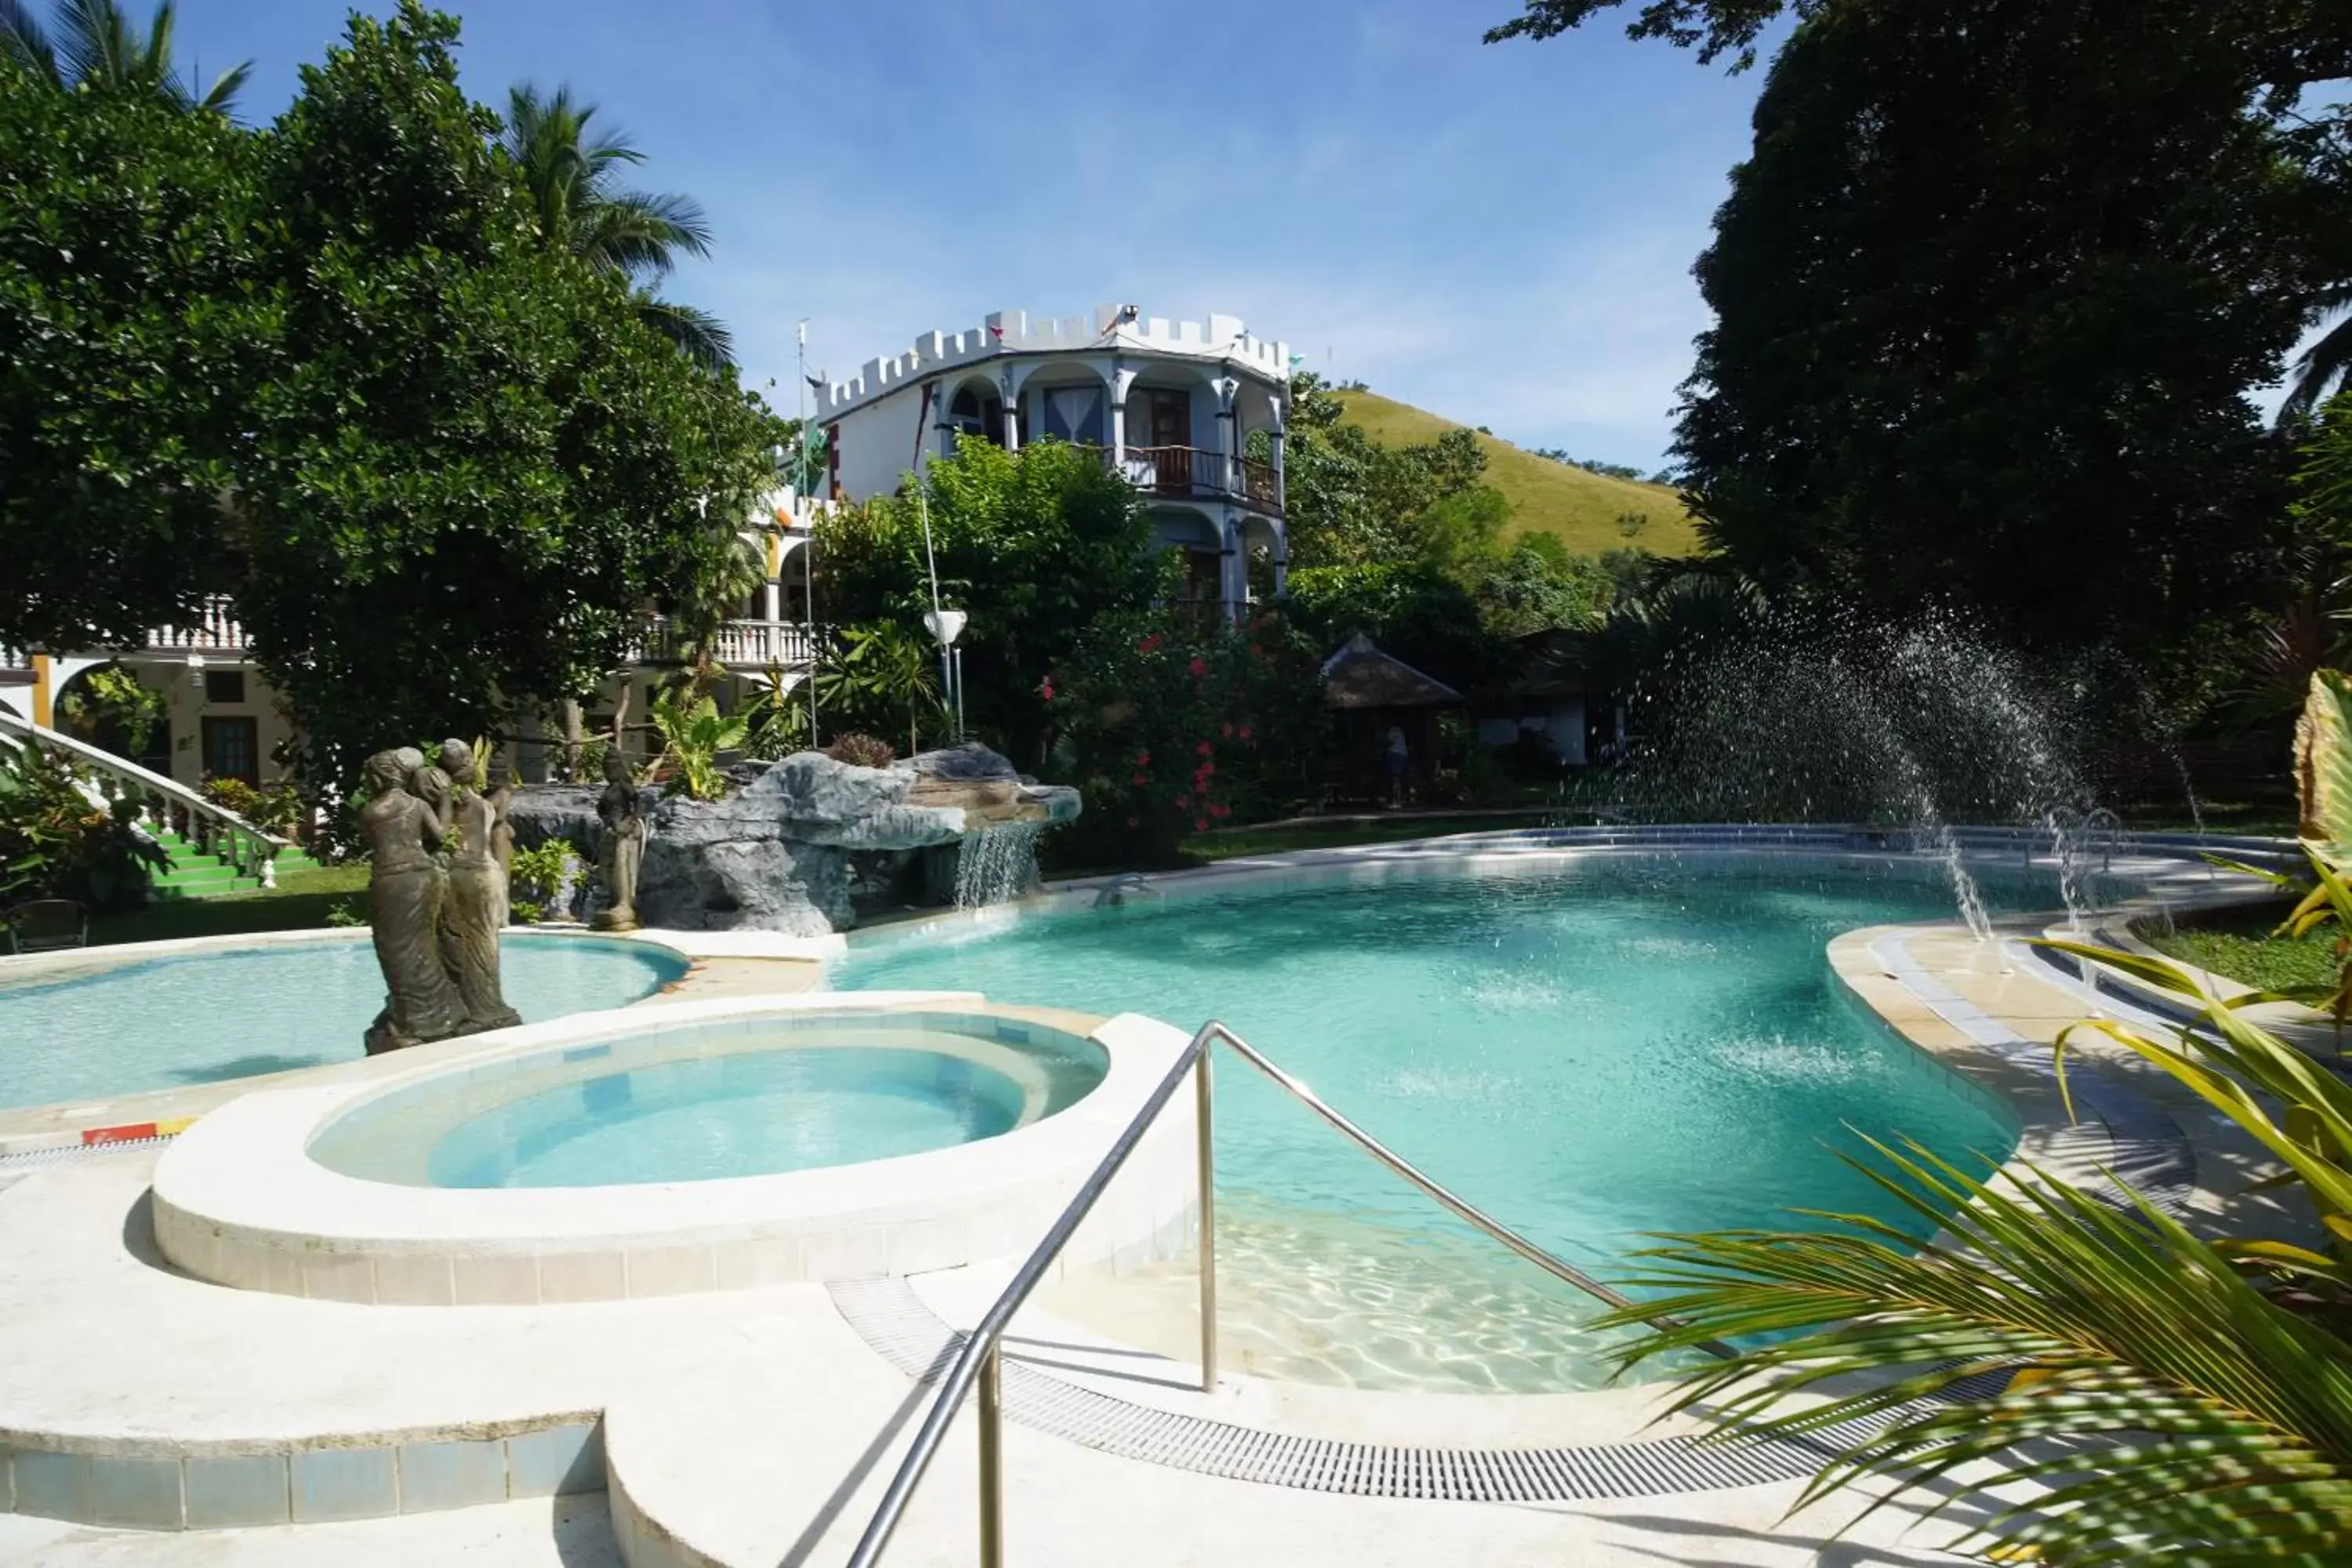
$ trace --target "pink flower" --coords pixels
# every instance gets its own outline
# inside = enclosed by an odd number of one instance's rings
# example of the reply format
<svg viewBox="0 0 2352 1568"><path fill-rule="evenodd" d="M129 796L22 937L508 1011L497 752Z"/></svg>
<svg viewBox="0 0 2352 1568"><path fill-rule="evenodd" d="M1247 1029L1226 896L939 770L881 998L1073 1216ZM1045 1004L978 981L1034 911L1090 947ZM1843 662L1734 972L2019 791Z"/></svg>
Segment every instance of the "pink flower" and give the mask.
<svg viewBox="0 0 2352 1568"><path fill-rule="evenodd" d="M1206 661L1202 658L1196 657L1191 662L1188 668L1191 674L1195 677L1203 677L1209 672Z"/></svg>
<svg viewBox="0 0 2352 1568"><path fill-rule="evenodd" d="M1141 767L1150 765L1150 757L1148 751L1139 752L1135 759L1137 766Z"/></svg>
<svg viewBox="0 0 2352 1568"><path fill-rule="evenodd" d="M1041 686L1041 693L1044 700L1050 702L1055 700L1055 689L1049 675L1043 682Z"/></svg>
<svg viewBox="0 0 2352 1568"><path fill-rule="evenodd" d="M1139 817L1130 815L1127 819L1127 827L1135 828L1139 826Z"/></svg>
<svg viewBox="0 0 2352 1568"><path fill-rule="evenodd" d="M1227 721L1221 726L1222 736L1225 738L1232 738L1234 734L1234 726Z"/></svg>
<svg viewBox="0 0 2352 1568"><path fill-rule="evenodd" d="M1210 742L1204 741L1196 745L1196 753L1204 757L1213 755L1213 747Z"/></svg>
<svg viewBox="0 0 2352 1568"><path fill-rule="evenodd" d="M1132 777L1131 783L1136 786L1143 786L1149 784L1149 775L1139 771Z"/></svg>
<svg viewBox="0 0 2352 1568"><path fill-rule="evenodd" d="M1153 633L1141 639L1137 646L1139 653L1150 653L1160 646L1162 639L1160 634Z"/></svg>
<svg viewBox="0 0 2352 1568"><path fill-rule="evenodd" d="M1238 737L1245 742L1252 739L1252 727L1247 724L1242 724L1237 731Z"/></svg>
<svg viewBox="0 0 2352 1568"><path fill-rule="evenodd" d="M1174 805L1179 810L1189 809L1191 803L1191 798L1189 795L1181 795L1175 798Z"/></svg>
<svg viewBox="0 0 2352 1568"><path fill-rule="evenodd" d="M1210 825L1206 819L1195 817L1193 825L1194 830L1198 832L1204 832L1209 828Z"/></svg>
<svg viewBox="0 0 2352 1568"><path fill-rule="evenodd" d="M1222 819L1231 814L1231 806L1219 802L1209 806L1209 812L1212 817Z"/></svg>

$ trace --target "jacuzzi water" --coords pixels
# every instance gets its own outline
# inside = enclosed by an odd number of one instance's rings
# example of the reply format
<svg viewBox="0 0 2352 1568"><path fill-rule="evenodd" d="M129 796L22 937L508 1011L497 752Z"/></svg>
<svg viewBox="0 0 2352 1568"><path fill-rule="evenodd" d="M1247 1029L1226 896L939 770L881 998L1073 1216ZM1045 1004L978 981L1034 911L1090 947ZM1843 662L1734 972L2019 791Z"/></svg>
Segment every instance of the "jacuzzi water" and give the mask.
<svg viewBox="0 0 2352 1568"><path fill-rule="evenodd" d="M384 989L371 944L362 934L352 940L278 944L135 961L96 973L46 980L0 981L0 1108L82 1100L321 1065L362 1056L363 1031L383 1005ZM509 935L501 941L502 981L507 999L529 1023L626 1005L682 976L688 963L675 953L643 943L576 937Z"/></svg>
<svg viewBox="0 0 2352 1568"><path fill-rule="evenodd" d="M310 1158L341 1173L402 1184L462 1188L603 1186L767 1175L915 1154L996 1136L1063 1110L1102 1082L1109 1059L1100 1045L1074 1035L992 1015L830 1012L746 1022L640 1027L610 1039L526 1053L436 1075L362 1103L322 1127L308 1146Z"/></svg>
<svg viewBox="0 0 2352 1568"><path fill-rule="evenodd" d="M1853 1131L1907 1138L1955 1160L2006 1158L2018 1136L2009 1110L1897 1038L1848 999L1826 964L1824 944L1840 932L1872 923L1953 919L1950 894L1937 882L1779 863L1590 859L1477 876L1450 873L1193 896L1023 918L992 933L939 926L856 945L832 976L837 989L952 986L1100 1013L1134 1009L1188 1027L1217 1016L1440 1182L1578 1264L1610 1273L1649 1231L1820 1225L1794 1208L1906 1217L1841 1155L1863 1151ZM1591 1307L1438 1210L1246 1067L1228 1058L1215 1075L1223 1331L1255 1347L1252 1364L1278 1374L1386 1388L1522 1389L1592 1386L1604 1379L1601 1341L1577 1325ZM2051 907L2053 889L1993 884L1988 897L2011 909Z"/></svg>
<svg viewBox="0 0 2352 1568"><path fill-rule="evenodd" d="M1019 1122L1024 1097L1011 1078L967 1060L922 1049L843 1047L760 1052L738 1058L683 1060L605 1076L517 1100L456 1127L434 1146L427 1167L431 1184L446 1187L569 1186L689 1180L802 1170L919 1152L999 1135Z"/></svg>

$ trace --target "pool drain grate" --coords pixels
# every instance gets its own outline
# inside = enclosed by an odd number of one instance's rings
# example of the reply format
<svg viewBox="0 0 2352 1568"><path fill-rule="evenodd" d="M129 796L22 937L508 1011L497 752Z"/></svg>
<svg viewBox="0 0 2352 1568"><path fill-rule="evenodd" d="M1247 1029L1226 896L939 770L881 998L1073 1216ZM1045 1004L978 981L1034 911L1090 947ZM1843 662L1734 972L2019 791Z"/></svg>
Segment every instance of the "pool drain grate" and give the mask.
<svg viewBox="0 0 2352 1568"><path fill-rule="evenodd" d="M1140 1405L1040 1372L1008 1350L1002 1367L1004 1412L1014 1422L1116 1456L1213 1476L1352 1496L1512 1503L1639 1498L1768 1484L1811 1477L1851 1441L1878 1429L1884 1422L1849 1423L1822 1431L1816 1443L1762 1438L1746 1441L1705 1440L1690 1436L1633 1439L1612 1444L1536 1448L1412 1447L1304 1436ZM940 1319L901 1278L834 1281L827 1287L837 1310L871 1348L909 1377L929 1383L944 1372L966 1338ZM1955 1393L1979 1393L1974 1379Z"/></svg>

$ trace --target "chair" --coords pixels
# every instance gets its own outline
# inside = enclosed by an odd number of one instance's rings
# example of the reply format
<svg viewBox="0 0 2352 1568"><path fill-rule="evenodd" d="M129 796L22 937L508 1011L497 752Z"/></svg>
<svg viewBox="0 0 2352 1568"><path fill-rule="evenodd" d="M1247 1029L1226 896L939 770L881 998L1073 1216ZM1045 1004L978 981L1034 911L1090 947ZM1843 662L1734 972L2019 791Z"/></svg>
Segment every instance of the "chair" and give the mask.
<svg viewBox="0 0 2352 1568"><path fill-rule="evenodd" d="M8 929L14 952L26 953L80 947L88 944L89 926L88 913L80 904L63 899L33 900L16 906L0 919Z"/></svg>

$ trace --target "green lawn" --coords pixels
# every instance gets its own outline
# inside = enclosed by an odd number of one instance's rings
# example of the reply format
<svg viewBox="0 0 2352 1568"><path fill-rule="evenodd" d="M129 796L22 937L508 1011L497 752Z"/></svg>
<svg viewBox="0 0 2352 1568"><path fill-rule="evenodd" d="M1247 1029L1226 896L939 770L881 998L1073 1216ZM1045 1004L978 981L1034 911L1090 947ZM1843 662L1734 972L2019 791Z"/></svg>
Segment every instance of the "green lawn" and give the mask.
<svg viewBox="0 0 2352 1568"><path fill-rule="evenodd" d="M2269 989L2330 984L2335 976L2336 928L2327 925L2301 939L2292 940L2272 936L2283 911L2276 909L2216 918L2212 922L2146 936L2150 944L2167 955L2257 988Z"/></svg>
<svg viewBox="0 0 2352 1568"><path fill-rule="evenodd" d="M142 910L94 920L89 939L93 944L144 942L317 927L329 924L330 911L344 906L356 914L364 914L368 868L365 864L302 869L286 873L276 889L200 899L154 903Z"/></svg>
<svg viewBox="0 0 2352 1568"><path fill-rule="evenodd" d="M1700 546L1692 521L1671 489L1609 477L1536 456L1494 436L1478 437L1488 460L1486 478L1512 505L1514 531L1549 532L1559 536L1572 552L1592 556L1614 548L1636 547L1664 557L1695 554ZM1462 425L1370 392L1339 394L1351 420L1388 447L1424 444ZM1648 519L1634 533L1624 532L1618 519L1632 512Z"/></svg>

